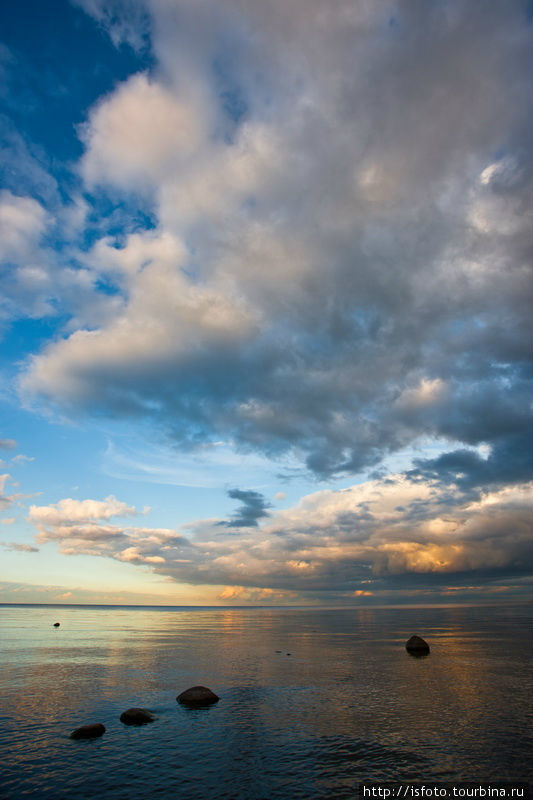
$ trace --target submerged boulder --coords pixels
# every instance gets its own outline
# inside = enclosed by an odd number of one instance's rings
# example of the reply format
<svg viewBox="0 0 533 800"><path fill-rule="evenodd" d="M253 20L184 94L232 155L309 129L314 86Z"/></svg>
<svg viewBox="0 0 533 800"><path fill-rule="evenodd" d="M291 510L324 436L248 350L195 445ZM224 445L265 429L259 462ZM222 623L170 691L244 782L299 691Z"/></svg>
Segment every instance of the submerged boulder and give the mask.
<svg viewBox="0 0 533 800"><path fill-rule="evenodd" d="M99 723L82 726L76 729L70 734L70 738L75 739L87 739L100 737L105 733L106 729L104 725Z"/></svg>
<svg viewBox="0 0 533 800"><path fill-rule="evenodd" d="M198 707L207 706L217 702L219 698L216 694L209 689L203 686L195 686L186 690L177 696L176 700L181 704L192 707Z"/></svg>
<svg viewBox="0 0 533 800"><path fill-rule="evenodd" d="M56 628L60 626L60 623L59 622L55 622L53 625L53 627L57 627Z"/></svg>
<svg viewBox="0 0 533 800"><path fill-rule="evenodd" d="M130 708L122 713L120 716L120 721L128 725L140 725L151 722L155 719L152 713L142 708Z"/></svg>
<svg viewBox="0 0 533 800"><path fill-rule="evenodd" d="M417 635L413 635L406 643L405 647L408 652L415 655L425 655L429 654L430 650L429 646L425 640Z"/></svg>

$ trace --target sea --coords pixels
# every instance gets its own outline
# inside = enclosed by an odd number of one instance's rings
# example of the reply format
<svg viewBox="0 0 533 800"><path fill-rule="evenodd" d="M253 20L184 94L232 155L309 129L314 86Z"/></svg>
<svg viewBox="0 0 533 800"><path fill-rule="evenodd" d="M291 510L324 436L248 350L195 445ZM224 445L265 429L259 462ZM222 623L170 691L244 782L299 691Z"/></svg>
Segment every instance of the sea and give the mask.
<svg viewBox="0 0 533 800"><path fill-rule="evenodd" d="M157 798L179 800L339 800L357 798L360 782L454 782L533 781L533 607L528 605L360 608L252 608L57 606L0 605L0 797L57 800ZM177 694L194 685L205 685L221 698L209 708L189 709L176 702ZM152 710L156 720L140 727L124 725L118 717L131 706ZM107 732L99 739L82 740L68 738L73 729L89 723L104 723ZM414 633L426 638L431 654L418 659L408 654L404 643Z"/></svg>

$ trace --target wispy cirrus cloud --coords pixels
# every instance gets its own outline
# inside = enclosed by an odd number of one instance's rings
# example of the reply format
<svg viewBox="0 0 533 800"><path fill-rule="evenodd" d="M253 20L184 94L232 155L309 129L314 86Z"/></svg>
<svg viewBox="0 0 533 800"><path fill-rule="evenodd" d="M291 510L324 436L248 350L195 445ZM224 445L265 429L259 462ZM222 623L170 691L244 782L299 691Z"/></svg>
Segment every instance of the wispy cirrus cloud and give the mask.
<svg viewBox="0 0 533 800"><path fill-rule="evenodd" d="M149 20L143 0L110 0L106 3L99 0L72 0L73 4L83 8L88 14L92 15L107 32L116 46L126 43L136 49L144 48L149 32Z"/></svg>
<svg viewBox="0 0 533 800"><path fill-rule="evenodd" d="M33 546L28 544L23 543L11 542L10 543L4 542L0 542L0 543L4 548L5 550L17 552L39 552L39 548Z"/></svg>
<svg viewBox="0 0 533 800"><path fill-rule="evenodd" d="M6 473L1 475L0 476L0 510L4 510L8 508L12 505L14 501L17 497L17 495L7 495L5 492L5 486L7 482L11 480L11 476Z"/></svg>

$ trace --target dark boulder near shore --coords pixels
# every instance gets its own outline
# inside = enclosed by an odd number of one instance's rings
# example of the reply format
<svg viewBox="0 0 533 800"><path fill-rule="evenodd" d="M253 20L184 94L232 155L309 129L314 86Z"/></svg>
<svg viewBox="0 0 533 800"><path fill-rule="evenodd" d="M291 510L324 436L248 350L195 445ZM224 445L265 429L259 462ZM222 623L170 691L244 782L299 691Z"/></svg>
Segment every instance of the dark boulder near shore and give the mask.
<svg viewBox="0 0 533 800"><path fill-rule="evenodd" d="M425 655L429 654L430 650L429 646L425 640L417 635L413 635L406 643L405 647L407 651L411 654L416 655Z"/></svg>
<svg viewBox="0 0 533 800"><path fill-rule="evenodd" d="M152 713L142 708L130 708L122 713L120 716L120 721L128 725L142 725L154 721L154 717Z"/></svg>
<svg viewBox="0 0 533 800"><path fill-rule="evenodd" d="M70 738L75 739L87 739L100 737L105 733L106 729L104 725L99 723L82 726L76 729L70 734Z"/></svg>
<svg viewBox="0 0 533 800"><path fill-rule="evenodd" d="M178 703L191 707L198 707L207 706L217 702L219 698L216 694L209 689L203 686L194 686L179 694L176 699Z"/></svg>

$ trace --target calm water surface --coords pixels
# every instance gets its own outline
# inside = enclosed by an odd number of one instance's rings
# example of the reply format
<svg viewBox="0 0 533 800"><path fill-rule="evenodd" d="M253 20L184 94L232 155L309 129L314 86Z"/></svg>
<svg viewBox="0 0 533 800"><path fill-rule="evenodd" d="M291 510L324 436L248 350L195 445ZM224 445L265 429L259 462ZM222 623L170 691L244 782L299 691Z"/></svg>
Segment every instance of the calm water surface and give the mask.
<svg viewBox="0 0 533 800"><path fill-rule="evenodd" d="M0 796L7 798L180 798L197 800L297 800L354 798L361 780L533 780L533 620L530 607L406 608L343 610L36 607L0 607ZM194 684L207 685L221 697L219 704L203 710L187 710L176 703L176 694ZM125 727L119 720L120 713L133 705L153 710L157 721L142 727ZM108 730L100 740L74 741L67 737L76 726L101 721ZM404 642L413 632L425 636L432 649L428 658L414 658L405 653Z"/></svg>

